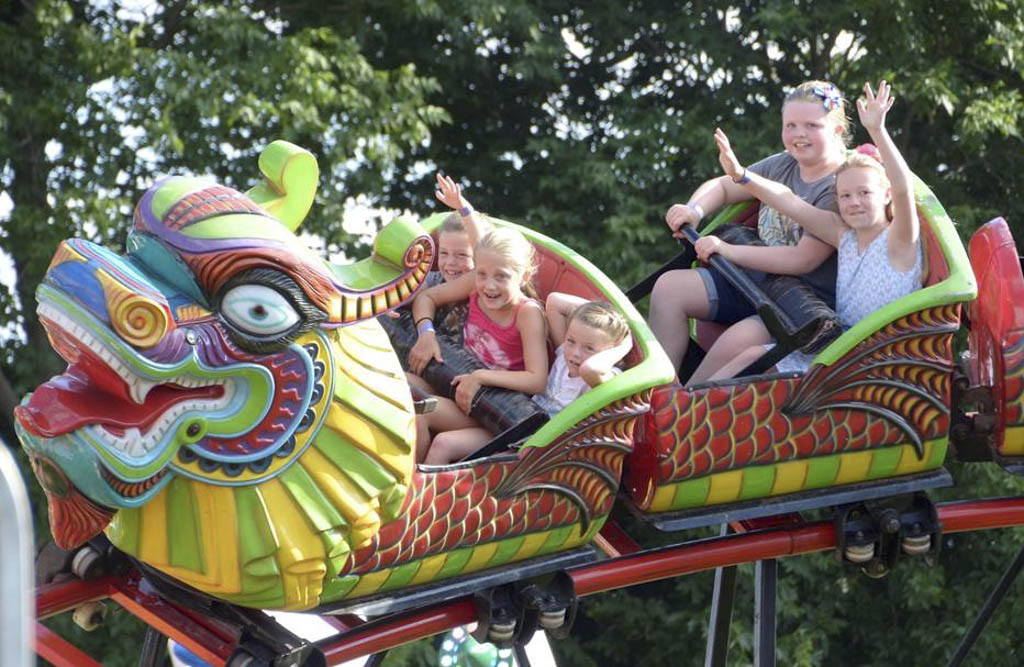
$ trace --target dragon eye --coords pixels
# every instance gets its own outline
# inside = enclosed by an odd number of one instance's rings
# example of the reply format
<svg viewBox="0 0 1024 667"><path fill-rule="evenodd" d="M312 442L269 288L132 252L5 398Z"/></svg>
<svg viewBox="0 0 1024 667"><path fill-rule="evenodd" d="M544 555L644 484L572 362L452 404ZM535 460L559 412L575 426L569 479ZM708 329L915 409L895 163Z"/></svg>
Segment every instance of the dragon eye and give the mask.
<svg viewBox="0 0 1024 667"><path fill-rule="evenodd" d="M285 333L293 328L301 319L299 314L288 300L277 290L263 285L245 284L230 288L224 295L220 303L221 313L231 324L248 333L258 336L267 336Z"/></svg>

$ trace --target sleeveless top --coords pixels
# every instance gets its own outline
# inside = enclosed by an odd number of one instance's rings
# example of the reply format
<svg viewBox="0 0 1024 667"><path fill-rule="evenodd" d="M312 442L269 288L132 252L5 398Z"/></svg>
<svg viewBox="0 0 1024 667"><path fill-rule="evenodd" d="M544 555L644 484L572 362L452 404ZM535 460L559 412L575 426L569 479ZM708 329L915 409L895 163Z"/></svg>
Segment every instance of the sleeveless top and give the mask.
<svg viewBox="0 0 1024 667"><path fill-rule="evenodd" d="M535 394L532 400L544 410L549 416L553 416L565 408L576 399L588 391L590 387L582 377L570 377L568 369L564 356L563 347L559 346L555 352L554 362L550 370L544 394ZM621 374L621 369L614 366L610 371L615 375Z"/></svg>
<svg viewBox="0 0 1024 667"><path fill-rule="evenodd" d="M859 253L855 230L848 230L842 234L839 241L836 295L836 311L844 330L849 328L878 309L922 287L923 269L922 244L918 241L915 263L911 269L899 272L890 265L888 255L888 237L890 228L886 227L869 245L863 254ZM815 356L795 351L777 363L776 368L779 372L805 372Z"/></svg>
<svg viewBox="0 0 1024 667"><path fill-rule="evenodd" d="M519 310L529 299L523 299L516 307L510 325L502 326L496 323L485 314L478 305L478 293L472 292L469 298L469 310L464 327L464 347L472 353L489 369L519 371L525 370L523 347L521 335L516 326Z"/></svg>
<svg viewBox="0 0 1024 667"><path fill-rule="evenodd" d="M839 239L837 282L837 314L844 327L851 327L874 311L891 302L921 288L922 284L922 249L920 240L917 244L915 264L909 269L900 273L890 265L888 254L888 237L890 228L886 227L869 245L862 254L858 252L856 233L852 230L843 233Z"/></svg>

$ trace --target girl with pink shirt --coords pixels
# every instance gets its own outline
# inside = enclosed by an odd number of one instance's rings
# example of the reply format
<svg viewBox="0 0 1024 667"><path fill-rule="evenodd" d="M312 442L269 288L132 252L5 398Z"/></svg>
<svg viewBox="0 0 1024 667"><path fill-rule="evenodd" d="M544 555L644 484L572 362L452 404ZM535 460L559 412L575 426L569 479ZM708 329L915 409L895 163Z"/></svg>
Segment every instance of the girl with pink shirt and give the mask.
<svg viewBox="0 0 1024 667"><path fill-rule="evenodd" d="M533 298L529 282L536 270L534 247L520 232L509 228L497 228L485 234L475 246L475 270L456 279L428 289L414 300L413 315L420 338L409 354L409 369L419 375L431 360L444 361L435 337L433 317L438 307L469 298L469 312L464 329L464 344L487 368L456 376L451 383L456 386L455 401L439 396L436 410L417 418L417 461L439 463L462 458L457 454L467 447L471 451L479 445L479 425L468 415L474 396L482 386L495 386L531 394L543 393L549 370L544 307ZM431 432L438 434L431 443Z"/></svg>

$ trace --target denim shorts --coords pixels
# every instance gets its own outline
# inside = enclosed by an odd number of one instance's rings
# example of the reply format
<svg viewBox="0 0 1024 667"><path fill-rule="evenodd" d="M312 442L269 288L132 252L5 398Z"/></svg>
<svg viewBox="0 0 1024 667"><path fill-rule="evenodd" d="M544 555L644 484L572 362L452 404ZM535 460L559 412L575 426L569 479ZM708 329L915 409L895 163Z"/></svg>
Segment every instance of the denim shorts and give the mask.
<svg viewBox="0 0 1024 667"><path fill-rule="evenodd" d="M746 297L715 269L708 267L701 267L696 270L704 282L709 302L709 309L708 320L724 324L732 324L757 314L756 310Z"/></svg>

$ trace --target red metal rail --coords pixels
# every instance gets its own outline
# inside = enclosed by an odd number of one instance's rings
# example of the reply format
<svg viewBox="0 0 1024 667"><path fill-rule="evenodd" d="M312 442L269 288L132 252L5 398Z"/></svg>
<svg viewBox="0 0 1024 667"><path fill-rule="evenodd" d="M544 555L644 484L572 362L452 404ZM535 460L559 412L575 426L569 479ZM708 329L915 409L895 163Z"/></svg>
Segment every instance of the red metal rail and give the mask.
<svg viewBox="0 0 1024 667"><path fill-rule="evenodd" d="M625 547L626 554L569 570L579 597L730 565L822 551L836 547L834 529L830 520L801 525L792 525L693 541L652 550L629 553ZM109 597L152 626L215 665L222 665L233 649L236 639L219 624L140 589L138 579L106 578L90 582L78 581L41 587L37 590L37 617L42 618L74 608L87 601ZM350 660L433 635L476 620L476 608L469 596L351 627L335 637L319 643L331 665ZM1024 497L948 502L937 507L944 534L1024 525ZM92 660L40 625L37 634L37 653L48 659L64 650L62 665L95 665Z"/></svg>

